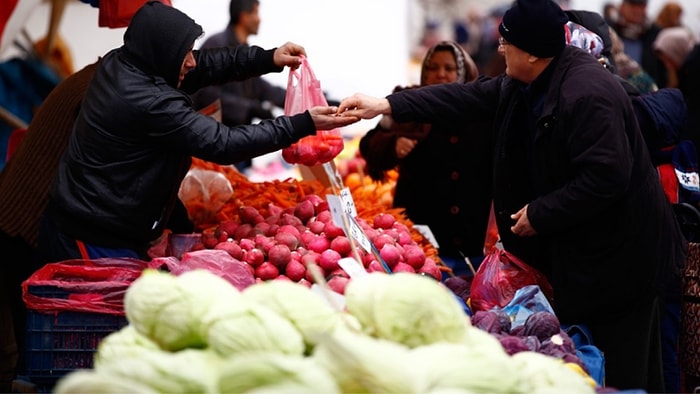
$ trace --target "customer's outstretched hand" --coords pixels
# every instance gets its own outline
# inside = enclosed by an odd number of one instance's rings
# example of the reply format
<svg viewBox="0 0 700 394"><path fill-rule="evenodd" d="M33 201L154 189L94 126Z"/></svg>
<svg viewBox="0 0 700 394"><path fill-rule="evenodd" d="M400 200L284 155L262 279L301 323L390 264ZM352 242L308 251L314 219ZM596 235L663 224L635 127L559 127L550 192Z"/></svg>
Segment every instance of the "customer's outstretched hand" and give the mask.
<svg viewBox="0 0 700 394"><path fill-rule="evenodd" d="M338 108L338 114L344 116L357 117L361 119L370 119L382 114L388 115L391 114L391 108L389 102L386 98L378 98L359 93L355 94L342 100Z"/></svg>
<svg viewBox="0 0 700 394"><path fill-rule="evenodd" d="M361 120L357 117L349 116L338 116L337 114L338 108L333 106L317 106L309 109L309 113L310 113L317 130L331 130L335 128L346 126Z"/></svg>

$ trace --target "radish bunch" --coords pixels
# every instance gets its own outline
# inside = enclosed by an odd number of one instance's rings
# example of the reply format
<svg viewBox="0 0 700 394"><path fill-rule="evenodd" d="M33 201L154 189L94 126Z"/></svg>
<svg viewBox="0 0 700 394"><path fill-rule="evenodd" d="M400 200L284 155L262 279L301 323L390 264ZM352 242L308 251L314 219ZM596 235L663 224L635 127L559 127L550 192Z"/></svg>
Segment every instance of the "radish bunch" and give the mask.
<svg viewBox="0 0 700 394"><path fill-rule="evenodd" d="M270 203L264 215L263 211L251 206L240 206L239 211L239 220L221 222L217 226L202 233L202 244L194 248L223 249L237 260L247 263L251 271L258 281L275 280L289 280L309 286L315 281L307 268L310 263L315 263L333 290L343 294L350 277L337 263L343 258L351 257L359 260L368 272L385 271L374 253L368 253L347 236L342 228L334 224L326 201L317 195L307 195L294 206L282 208ZM355 220L376 248L380 257L393 272L423 273L440 280L441 274L436 261L426 256L423 250L412 238L408 228L391 214L378 214L369 222L359 217Z"/></svg>

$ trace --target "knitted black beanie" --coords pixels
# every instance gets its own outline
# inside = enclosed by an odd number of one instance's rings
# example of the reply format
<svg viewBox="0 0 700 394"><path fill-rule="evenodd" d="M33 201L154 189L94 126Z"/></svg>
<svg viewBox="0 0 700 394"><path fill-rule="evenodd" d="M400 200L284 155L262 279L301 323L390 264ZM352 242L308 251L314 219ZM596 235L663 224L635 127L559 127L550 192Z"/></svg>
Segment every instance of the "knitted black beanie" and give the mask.
<svg viewBox="0 0 700 394"><path fill-rule="evenodd" d="M542 58L555 57L565 46L565 36L564 25L570 19L557 3L551 0L517 0L515 4L505 13L499 26L499 32L505 40L526 52L532 55Z"/></svg>

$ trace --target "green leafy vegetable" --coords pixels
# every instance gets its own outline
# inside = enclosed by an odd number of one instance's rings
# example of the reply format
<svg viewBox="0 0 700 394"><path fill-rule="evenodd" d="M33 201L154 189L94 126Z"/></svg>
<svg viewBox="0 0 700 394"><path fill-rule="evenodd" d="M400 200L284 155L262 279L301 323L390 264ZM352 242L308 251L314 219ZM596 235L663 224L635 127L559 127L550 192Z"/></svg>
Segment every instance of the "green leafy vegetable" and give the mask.
<svg viewBox="0 0 700 394"><path fill-rule="evenodd" d="M469 319L450 290L438 282L426 277L409 273L397 273L390 275L379 273L373 273L364 277L353 279L345 290L347 311L359 320L365 332L369 335L394 341L412 347L443 341L457 343L463 341L466 330L470 325Z"/></svg>

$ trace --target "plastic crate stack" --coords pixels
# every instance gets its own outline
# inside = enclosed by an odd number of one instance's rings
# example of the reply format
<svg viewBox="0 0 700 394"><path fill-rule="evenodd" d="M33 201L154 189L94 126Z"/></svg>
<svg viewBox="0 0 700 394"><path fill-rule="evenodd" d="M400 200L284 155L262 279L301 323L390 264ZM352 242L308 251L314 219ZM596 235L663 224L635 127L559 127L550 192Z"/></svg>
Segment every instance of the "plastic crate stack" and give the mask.
<svg viewBox="0 0 700 394"><path fill-rule="evenodd" d="M101 340L109 334L122 328L128 323L123 310L123 296L129 286L147 266L146 262L130 259L98 259L94 260L74 260L46 265L33 274L23 285L23 297L28 310L25 354L26 358L26 368L25 377L41 391L51 391L57 381L71 371L93 367L93 358Z"/></svg>

